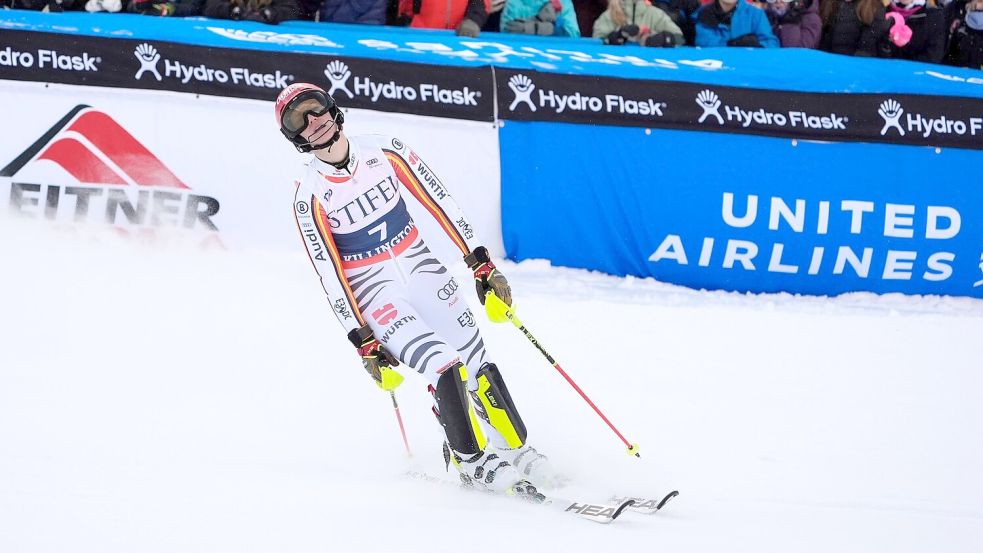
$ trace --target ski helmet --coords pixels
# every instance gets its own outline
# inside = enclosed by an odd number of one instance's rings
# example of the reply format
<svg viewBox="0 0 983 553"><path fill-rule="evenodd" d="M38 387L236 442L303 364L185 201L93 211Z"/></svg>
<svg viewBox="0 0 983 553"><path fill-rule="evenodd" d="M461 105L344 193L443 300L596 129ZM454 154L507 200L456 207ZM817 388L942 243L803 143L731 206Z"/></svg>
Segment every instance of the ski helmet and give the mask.
<svg viewBox="0 0 983 553"><path fill-rule="evenodd" d="M309 152L316 149L327 148L334 144L340 137L344 121L344 114L339 110L334 98L319 86L307 83L294 83L282 90L276 101L275 106L277 122L283 135L301 152ZM315 146L306 141L300 134L308 127L308 115L320 116L329 112L335 124L334 134L323 144Z"/></svg>

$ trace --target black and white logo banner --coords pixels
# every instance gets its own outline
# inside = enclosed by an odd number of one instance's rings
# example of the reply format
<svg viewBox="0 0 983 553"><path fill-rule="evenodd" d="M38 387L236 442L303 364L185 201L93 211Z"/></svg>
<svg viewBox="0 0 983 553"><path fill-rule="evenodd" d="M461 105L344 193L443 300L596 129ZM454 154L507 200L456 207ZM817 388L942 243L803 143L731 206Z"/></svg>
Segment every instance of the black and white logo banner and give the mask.
<svg viewBox="0 0 983 553"><path fill-rule="evenodd" d="M0 34L0 78L44 82L113 87L164 90L273 101L281 89L294 82L309 82L321 85L330 91L343 106L469 120L492 121L494 116L492 73L489 68L471 68L391 62L384 60L198 46L171 42L93 37L8 30Z"/></svg>
<svg viewBox="0 0 983 553"><path fill-rule="evenodd" d="M499 119L525 121L547 121L750 134L824 141L863 141L983 149L983 99L905 94L833 94L754 89L668 81L642 80L496 69Z"/></svg>

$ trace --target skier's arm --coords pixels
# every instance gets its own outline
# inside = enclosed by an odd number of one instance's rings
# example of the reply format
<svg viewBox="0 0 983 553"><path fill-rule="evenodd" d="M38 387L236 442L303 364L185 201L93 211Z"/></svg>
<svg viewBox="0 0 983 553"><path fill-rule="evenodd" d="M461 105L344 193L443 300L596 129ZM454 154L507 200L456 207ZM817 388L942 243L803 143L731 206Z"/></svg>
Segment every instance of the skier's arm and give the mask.
<svg viewBox="0 0 983 553"><path fill-rule="evenodd" d="M365 323L343 270L340 256L332 238L325 211L321 203L314 194L301 185L297 190L294 203L294 214L299 232L333 310L347 334L362 327Z"/></svg>
<svg viewBox="0 0 983 553"><path fill-rule="evenodd" d="M460 250L466 263L475 275L476 289L481 303L485 304L485 294L492 290L502 300L511 306L511 291L507 281L490 260L487 250L477 239L477 235L460 208L434 173L416 153L397 139L393 139L387 148L385 144L382 149L403 186L425 207Z"/></svg>
<svg viewBox="0 0 983 553"><path fill-rule="evenodd" d="M400 385L404 377L389 368L399 364L397 359L376 340L370 327L365 323L343 270L341 260L331 234L325 209L315 195L300 185L295 196L294 207L295 219L309 256L319 276L324 290L335 314L347 333L348 340L353 344L362 360L363 366L381 389L391 391Z"/></svg>
<svg viewBox="0 0 983 553"><path fill-rule="evenodd" d="M461 251L462 256L466 256L481 245L476 232L456 202L436 175L414 151L397 139L393 139L389 144L383 145L382 149L404 189L410 193L434 218L452 241Z"/></svg>

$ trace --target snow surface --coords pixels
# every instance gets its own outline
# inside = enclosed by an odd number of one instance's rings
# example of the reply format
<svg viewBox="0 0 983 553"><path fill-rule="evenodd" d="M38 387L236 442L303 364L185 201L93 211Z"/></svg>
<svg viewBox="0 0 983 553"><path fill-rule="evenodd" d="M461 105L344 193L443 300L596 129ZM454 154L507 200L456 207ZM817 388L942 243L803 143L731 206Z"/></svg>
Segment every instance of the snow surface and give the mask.
<svg viewBox="0 0 983 553"><path fill-rule="evenodd" d="M602 500L607 492L653 496L678 488L682 494L655 518L629 513L610 527L574 519L533 506L407 478L410 466L441 475L440 436L423 383L411 377L397 393L415 457L407 461L388 396L373 387L335 321L300 244L295 252L161 252L8 226L0 231L0 337L0 553L73 552L540 551L802 552L977 552L983 550L983 302L962 298L920 298L855 294L832 299L694 291L640 279L622 279L534 262L500 264L514 286L519 315L537 337L630 439L641 443L642 459L629 458L616 438L513 327L482 321L487 347L503 370L535 444L576 483L570 490Z"/></svg>

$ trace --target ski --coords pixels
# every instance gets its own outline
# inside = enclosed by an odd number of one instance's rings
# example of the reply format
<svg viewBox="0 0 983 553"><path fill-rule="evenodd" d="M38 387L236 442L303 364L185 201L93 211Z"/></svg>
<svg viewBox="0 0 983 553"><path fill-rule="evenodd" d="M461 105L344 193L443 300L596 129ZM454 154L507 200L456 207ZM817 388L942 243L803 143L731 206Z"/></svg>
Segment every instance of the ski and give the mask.
<svg viewBox="0 0 983 553"><path fill-rule="evenodd" d="M623 512L634 504L634 500L630 499L609 504L605 503L582 502L558 498L554 496L547 496L543 504L558 512L575 515L581 518L602 524L609 524L618 518Z"/></svg>
<svg viewBox="0 0 983 553"><path fill-rule="evenodd" d="M629 508L630 511L647 515L653 515L660 511L670 500L679 495L678 491L674 490L666 495L661 500L657 499L652 499L637 497L622 496L612 495L608 501L615 502L632 501L633 503Z"/></svg>
<svg viewBox="0 0 983 553"><path fill-rule="evenodd" d="M555 512L571 515L600 524L609 524L620 517L626 510L635 504L635 499L628 498L601 503L581 500L573 500L540 493L538 498L526 495L515 495L509 496L537 505L541 505ZM472 491L480 491L473 487L458 483L451 482L445 479L424 472L409 470L406 474L410 477L428 482L451 486L461 489Z"/></svg>

